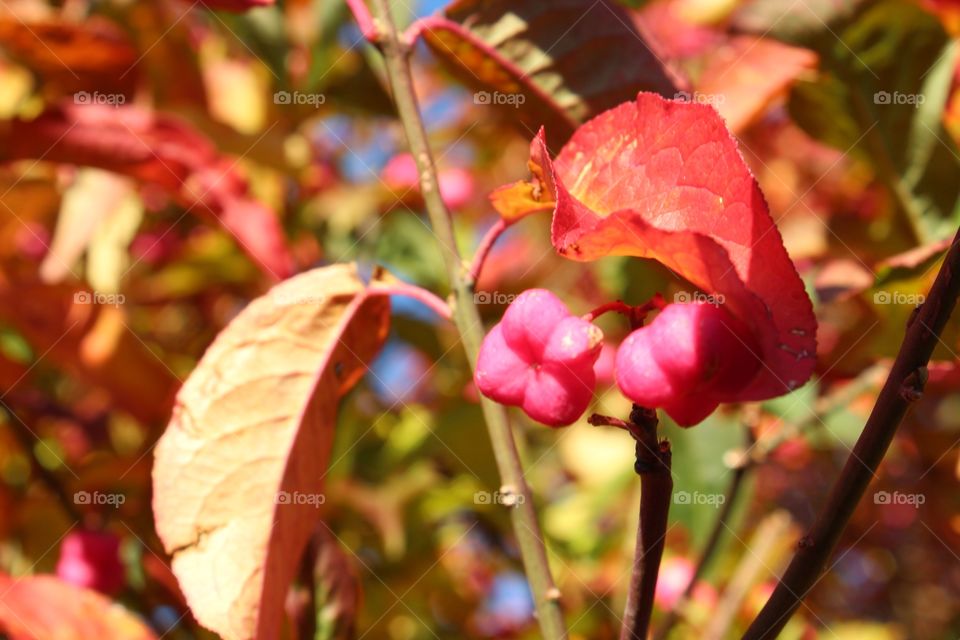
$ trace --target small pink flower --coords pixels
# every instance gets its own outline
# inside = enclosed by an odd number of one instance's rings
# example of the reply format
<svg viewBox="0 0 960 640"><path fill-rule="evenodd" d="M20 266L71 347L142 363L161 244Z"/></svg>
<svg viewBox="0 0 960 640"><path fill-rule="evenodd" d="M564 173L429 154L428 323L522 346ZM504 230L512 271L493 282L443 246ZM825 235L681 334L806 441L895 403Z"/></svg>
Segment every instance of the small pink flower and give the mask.
<svg viewBox="0 0 960 640"><path fill-rule="evenodd" d="M96 590L109 595L114 595L121 591L126 583L125 570L119 556L119 538L112 533L89 531L74 531L65 536L61 544L60 555L56 568L56 575L66 582L82 587Z"/></svg>
<svg viewBox="0 0 960 640"><path fill-rule="evenodd" d="M602 332L595 325L571 314L565 305L551 292L541 289L532 289L523 293L509 306L502 319L487 335L481 347L475 377L476 384L481 393L502 404L521 407L532 419L551 426L563 426L571 424L581 416L591 401L596 383L594 367L602 346Z"/></svg>
<svg viewBox="0 0 960 640"><path fill-rule="evenodd" d="M651 323L631 333L618 350L615 369L617 383L623 393L635 403L651 408L663 408L680 426L692 426L703 420L723 402L736 401L738 393L755 377L761 365L757 355L760 351L749 329L721 306L706 302L697 302L689 304L668 304Z"/></svg>

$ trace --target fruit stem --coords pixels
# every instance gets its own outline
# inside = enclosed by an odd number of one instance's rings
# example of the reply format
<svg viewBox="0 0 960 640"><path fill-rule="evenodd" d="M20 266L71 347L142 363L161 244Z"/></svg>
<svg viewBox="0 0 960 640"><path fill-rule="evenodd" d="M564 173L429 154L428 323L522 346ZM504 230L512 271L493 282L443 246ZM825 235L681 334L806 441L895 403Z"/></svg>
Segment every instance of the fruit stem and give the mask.
<svg viewBox="0 0 960 640"><path fill-rule="evenodd" d="M658 420L655 410L634 405L629 422L629 430L636 440L636 454L635 471L640 476L641 490L639 519L631 579L620 636L620 640L646 640L654 603L654 597L665 540L669 510L673 487L671 467L672 454L668 440L659 441L657 433Z"/></svg>
<svg viewBox="0 0 960 640"><path fill-rule="evenodd" d="M393 282L389 284L375 284L368 289L369 295L396 295L414 299L422 303L444 319L452 320L453 312L448 303L432 292L416 285L404 282Z"/></svg>
<svg viewBox="0 0 960 640"><path fill-rule="evenodd" d="M436 170L414 88L409 58L412 47L399 36L390 8L390 0L373 0L374 22L379 34L379 45L385 59L387 76L399 116L420 176L421 191L433 231L438 240L454 297L453 314L471 369L475 369L480 345L484 335L483 324L474 301L473 287L468 281L455 240L452 219L440 195ZM560 598L549 568L545 546L512 431L509 424L505 407L481 396L480 401L503 486L510 486L518 498L515 506L509 509L513 527L535 602L537 617L543 638L550 640L566 638L567 634L559 602Z"/></svg>
<svg viewBox="0 0 960 640"><path fill-rule="evenodd" d="M352 13L357 24L364 38L370 42L376 44L380 38L380 34L364 1L365 0L346 0L346 4Z"/></svg>
<svg viewBox="0 0 960 640"><path fill-rule="evenodd" d="M791 562L768 601L743 636L744 640L772 639L778 635L809 592L824 574L824 567L885 454L909 406L920 396L926 379L926 366L955 307L960 290L960 232L954 238L926 300L914 313L908 322L905 336L889 374L863 430L842 471L808 533L803 537Z"/></svg>
<svg viewBox="0 0 960 640"><path fill-rule="evenodd" d="M582 317L585 321L592 322L597 318L609 312L616 312L628 318L632 329L636 329L642 326L649 312L655 309L663 309L666 304L661 294L657 293L650 300L643 304L635 306L629 305L620 300L606 303L596 308Z"/></svg>
<svg viewBox="0 0 960 640"><path fill-rule="evenodd" d="M469 271L469 282L473 287L479 279L484 265L494 245L509 225L504 219L500 218L485 234L477 248L471 265Z"/></svg>

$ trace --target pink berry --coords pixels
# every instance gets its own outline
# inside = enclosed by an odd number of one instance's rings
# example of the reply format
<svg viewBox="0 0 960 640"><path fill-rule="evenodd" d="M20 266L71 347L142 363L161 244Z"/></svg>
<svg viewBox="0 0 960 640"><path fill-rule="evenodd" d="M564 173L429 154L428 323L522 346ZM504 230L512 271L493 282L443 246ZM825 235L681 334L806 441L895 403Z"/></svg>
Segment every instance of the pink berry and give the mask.
<svg viewBox="0 0 960 640"><path fill-rule="evenodd" d="M459 209L472 199L475 191L475 183L471 173L463 168L448 168L439 170L438 184L441 195L447 206L453 209ZM413 156L407 152L395 156L390 159L381 171L381 178L391 188L404 191L419 189L419 173Z"/></svg>
<svg viewBox="0 0 960 640"><path fill-rule="evenodd" d="M602 346L602 332L595 325L571 314L565 305L551 292L541 289L532 289L523 293L509 306L502 319L487 335L481 347L475 377L476 386L486 396L503 404L520 407L533 419L551 426L563 426L571 424L583 414L592 399L596 382L594 367Z"/></svg>
<svg viewBox="0 0 960 640"><path fill-rule="evenodd" d="M471 173L461 168L451 168L440 171L438 178L439 189L442 197L447 206L452 209L460 209L473 198L475 187L474 181Z"/></svg>
<svg viewBox="0 0 960 640"><path fill-rule="evenodd" d="M119 538L112 533L79 530L70 533L63 538L56 570L57 576L66 582L82 587L93 589L109 595L114 595L122 590L126 582L125 570L119 555Z"/></svg>
<svg viewBox="0 0 960 640"><path fill-rule="evenodd" d="M635 403L652 408L663 408L680 426L691 426L701 421L714 411L721 402L735 401L738 393L753 379L761 365L757 355L760 351L750 330L721 306L704 301L690 304L672 304L665 307L650 324L631 333L618 350L615 369L617 383L623 393Z"/></svg>

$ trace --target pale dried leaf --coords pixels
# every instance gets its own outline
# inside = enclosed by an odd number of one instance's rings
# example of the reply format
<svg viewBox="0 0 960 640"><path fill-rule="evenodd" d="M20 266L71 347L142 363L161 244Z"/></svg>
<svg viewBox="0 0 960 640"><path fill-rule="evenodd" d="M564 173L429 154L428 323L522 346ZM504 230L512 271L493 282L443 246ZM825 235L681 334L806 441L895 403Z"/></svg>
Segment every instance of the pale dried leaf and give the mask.
<svg viewBox="0 0 960 640"><path fill-rule="evenodd" d="M361 377L385 338L389 320L389 304L385 296L369 296L353 265L337 265L307 272L280 284L253 302L221 332L181 390L169 428L157 446L154 471L154 509L158 532L173 561L174 571L198 620L227 639L275 638L279 632L286 592L296 573L299 560L320 515L319 505L339 398Z"/></svg>

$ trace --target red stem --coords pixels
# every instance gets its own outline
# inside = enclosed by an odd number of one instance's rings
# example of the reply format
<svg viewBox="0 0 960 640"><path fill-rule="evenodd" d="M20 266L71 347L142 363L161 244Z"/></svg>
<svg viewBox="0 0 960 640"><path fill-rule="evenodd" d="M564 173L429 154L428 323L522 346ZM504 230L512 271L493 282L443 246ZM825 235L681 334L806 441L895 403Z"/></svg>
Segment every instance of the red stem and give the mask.
<svg viewBox="0 0 960 640"><path fill-rule="evenodd" d="M448 320L452 320L452 311L449 305L441 298L429 291L419 286L403 282L394 282L389 284L377 284L373 286L368 290L370 295L398 295L416 299L428 307L440 316Z"/></svg>
<svg viewBox="0 0 960 640"><path fill-rule="evenodd" d="M482 239L475 253L469 272L469 281L475 285L479 278L483 267L494 245L499 238L509 225L504 219L500 218L487 232Z"/></svg>
<svg viewBox="0 0 960 640"><path fill-rule="evenodd" d="M379 40L380 34L368 8L363 0L346 0L347 5L351 11L362 34L369 42L376 44Z"/></svg>
<svg viewBox="0 0 960 640"><path fill-rule="evenodd" d="M605 313L612 312L620 313L628 318L633 329L638 328L642 326L647 314L654 309L661 309L666 305L661 295L658 293L647 302L641 305L635 306L629 305L620 300L606 303L596 308L582 317L586 321L591 322Z"/></svg>

